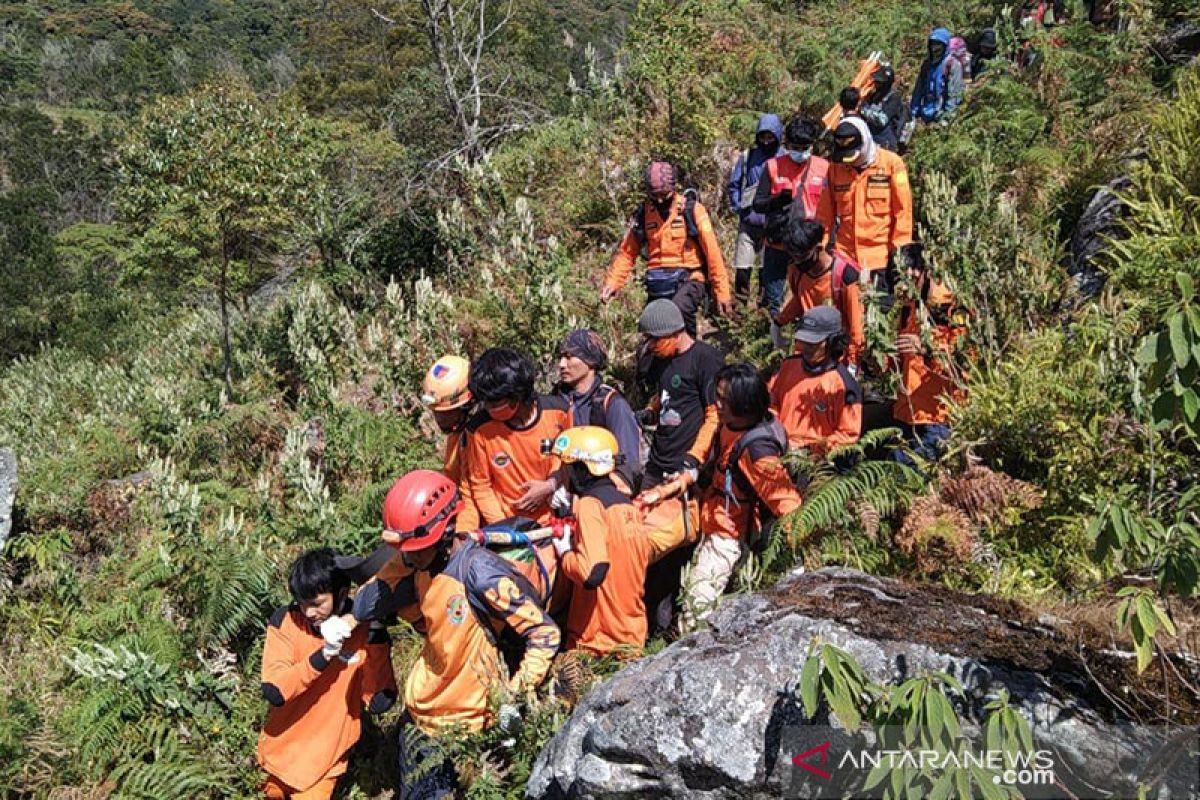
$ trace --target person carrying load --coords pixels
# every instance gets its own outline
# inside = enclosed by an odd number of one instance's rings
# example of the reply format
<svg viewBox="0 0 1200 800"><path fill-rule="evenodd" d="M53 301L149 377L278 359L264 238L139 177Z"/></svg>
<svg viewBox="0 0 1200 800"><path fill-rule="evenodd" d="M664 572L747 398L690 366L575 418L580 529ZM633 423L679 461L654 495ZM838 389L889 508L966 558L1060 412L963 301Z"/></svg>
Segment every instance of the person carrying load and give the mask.
<svg viewBox="0 0 1200 800"><path fill-rule="evenodd" d="M678 192L674 167L665 161L653 161L646 171L644 180L647 197L630 218L628 229L608 269L599 299L606 304L628 283L640 254L645 249L647 260L645 282L648 303L658 299L668 299L680 309L689 335L695 336L697 332L696 315L705 302L709 283L720 314L728 316L732 309L732 295L726 267L709 214L693 190Z"/></svg>

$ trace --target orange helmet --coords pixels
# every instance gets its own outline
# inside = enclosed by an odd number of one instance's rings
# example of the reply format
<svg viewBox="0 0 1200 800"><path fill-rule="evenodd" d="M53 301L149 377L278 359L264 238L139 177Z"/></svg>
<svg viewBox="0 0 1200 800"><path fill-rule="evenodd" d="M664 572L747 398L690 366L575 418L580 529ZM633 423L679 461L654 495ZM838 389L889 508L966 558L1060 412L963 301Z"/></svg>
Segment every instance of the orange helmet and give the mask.
<svg viewBox="0 0 1200 800"><path fill-rule="evenodd" d="M423 379L421 401L435 411L447 411L459 408L470 403L472 396L468 387L470 365L467 360L458 356L448 355L437 360Z"/></svg>
<svg viewBox="0 0 1200 800"><path fill-rule="evenodd" d="M383 525L385 529L399 535L400 540L399 549L404 552L419 551L435 545L443 539L450 524L462 508L463 503L455 482L442 473L426 470L415 470L398 479L388 493L383 504Z"/></svg>

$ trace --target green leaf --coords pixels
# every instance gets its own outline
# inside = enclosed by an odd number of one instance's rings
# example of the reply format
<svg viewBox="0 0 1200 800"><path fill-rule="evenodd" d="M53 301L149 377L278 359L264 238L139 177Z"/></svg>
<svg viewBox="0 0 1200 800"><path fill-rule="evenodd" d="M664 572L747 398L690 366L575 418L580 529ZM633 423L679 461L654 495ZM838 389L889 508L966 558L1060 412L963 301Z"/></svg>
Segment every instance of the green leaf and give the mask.
<svg viewBox="0 0 1200 800"><path fill-rule="evenodd" d="M972 800L973 796L971 790L969 775L966 769L954 769L953 772L956 789L959 800Z"/></svg>
<svg viewBox="0 0 1200 800"><path fill-rule="evenodd" d="M885 778L889 777L890 769L886 761L881 759L881 762L870 771L865 780L862 787L864 793L873 789L881 783Z"/></svg>
<svg viewBox="0 0 1200 800"><path fill-rule="evenodd" d="M1195 422L1200 411L1200 397L1193 389L1188 388L1181 397L1183 409L1185 416L1189 422Z"/></svg>
<svg viewBox="0 0 1200 800"><path fill-rule="evenodd" d="M1148 594L1143 594L1136 599L1135 606L1138 621L1142 630L1147 638L1153 639L1158 630L1159 626L1152 598Z"/></svg>
<svg viewBox="0 0 1200 800"><path fill-rule="evenodd" d="M1167 631L1172 637L1177 635L1176 627L1164 609L1155 602L1152 605L1153 612L1163 629Z"/></svg>
<svg viewBox="0 0 1200 800"><path fill-rule="evenodd" d="M1153 364L1158 360L1157 356L1158 342L1160 334L1150 334L1143 338L1142 343L1135 355L1135 362L1142 365L1148 365Z"/></svg>
<svg viewBox="0 0 1200 800"><path fill-rule="evenodd" d="M945 728L943 708L939 700L941 696L937 691L930 689L926 694L924 700L925 723L929 730L931 738L931 744L936 744L940 741Z"/></svg>
<svg viewBox="0 0 1200 800"><path fill-rule="evenodd" d="M928 800L947 800L953 788L953 781L954 777L953 770L947 769L938 779L934 784L928 795Z"/></svg>
<svg viewBox="0 0 1200 800"><path fill-rule="evenodd" d="M1174 314L1168 322L1168 327L1171 345L1174 356L1176 368L1181 368L1189 361L1191 345L1185 325L1185 317L1181 314Z"/></svg>
<svg viewBox="0 0 1200 800"><path fill-rule="evenodd" d="M975 781L980 796L986 800L1005 800L1006 796L1006 792L993 782L993 775L989 771L973 765L970 769L971 774Z"/></svg>
<svg viewBox="0 0 1200 800"><path fill-rule="evenodd" d="M1195 289L1193 279L1188 273L1182 272L1175 272L1175 278L1176 282L1180 289L1182 299L1185 304L1195 296Z"/></svg>
<svg viewBox="0 0 1200 800"><path fill-rule="evenodd" d="M801 672L800 683L800 693L806 716L810 719L815 716L818 706L818 695L820 668L820 658L814 653L806 661Z"/></svg>
<svg viewBox="0 0 1200 800"><path fill-rule="evenodd" d="M1175 399L1174 395L1168 392L1162 392L1154 401L1151 408L1153 417L1159 428L1168 427L1173 422L1175 415Z"/></svg>

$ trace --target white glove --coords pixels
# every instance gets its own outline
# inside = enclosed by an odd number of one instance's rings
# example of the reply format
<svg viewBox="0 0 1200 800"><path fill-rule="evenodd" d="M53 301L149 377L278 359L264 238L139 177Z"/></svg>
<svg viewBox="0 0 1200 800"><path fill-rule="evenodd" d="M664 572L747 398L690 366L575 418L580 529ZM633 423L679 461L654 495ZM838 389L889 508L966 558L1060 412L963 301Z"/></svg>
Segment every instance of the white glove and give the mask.
<svg viewBox="0 0 1200 800"><path fill-rule="evenodd" d="M320 632L325 641L322 650L324 656L328 659L338 655L342 650L344 643L352 633L352 628L342 617L334 616L321 623Z"/></svg>
<svg viewBox="0 0 1200 800"><path fill-rule="evenodd" d="M569 525L564 525L563 530L563 535L560 537L553 537L551 541L556 552L561 557L572 549L572 527Z"/></svg>
<svg viewBox="0 0 1200 800"><path fill-rule="evenodd" d="M551 498L550 503L551 508L557 511L564 512L569 512L572 505L572 495L566 487L560 486L554 492Z"/></svg>

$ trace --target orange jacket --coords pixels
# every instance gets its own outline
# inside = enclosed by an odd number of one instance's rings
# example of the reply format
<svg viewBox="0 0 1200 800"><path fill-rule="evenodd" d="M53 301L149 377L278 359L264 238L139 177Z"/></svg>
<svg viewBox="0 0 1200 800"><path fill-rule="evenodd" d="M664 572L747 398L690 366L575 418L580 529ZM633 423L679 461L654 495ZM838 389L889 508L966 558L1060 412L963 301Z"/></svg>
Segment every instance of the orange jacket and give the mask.
<svg viewBox="0 0 1200 800"><path fill-rule="evenodd" d="M824 200L829 191L828 175L831 164L827 159L813 155L802 163L798 163L785 153L766 161L765 172L770 195L774 196L786 190L793 194L793 209L797 201L802 204L804 218L815 219L823 225L828 235L832 228L832 206ZM784 249L783 243L768 238L766 245L775 249Z"/></svg>
<svg viewBox="0 0 1200 800"><path fill-rule="evenodd" d="M647 269L672 268L683 268L691 270L691 279L702 282L710 280L717 302L728 303L732 299L730 283L723 258L709 214L702 204L695 202L694 215L698 233L698 242L689 237L684 216L684 196L677 193L665 221L652 202L645 201L643 205L644 223L644 242L647 252ZM606 274L605 285L614 291L621 290L629 281L643 245L632 221Z"/></svg>
<svg viewBox="0 0 1200 800"><path fill-rule="evenodd" d="M574 585L567 620L567 648L577 647L593 655L602 656L619 649L628 649L633 656L643 647L648 631L644 595L645 574L652 557L653 546L635 506L613 484L602 484L586 490L573 504L577 525L572 550L562 556L561 569Z"/></svg>
<svg viewBox="0 0 1200 800"><path fill-rule="evenodd" d="M480 527L480 516L474 500L465 466L468 434L467 430L461 430L446 435L443 453L443 472L457 484L463 503L462 509L457 516L456 529L463 531L473 530Z"/></svg>
<svg viewBox="0 0 1200 800"><path fill-rule="evenodd" d="M930 354L907 354L899 356L901 384L892 414L896 420L912 425L931 424L943 424L947 422L951 403L960 404L966 400L966 392L961 381L954 376L946 363L953 357L958 341L967 332L964 325L932 325L930 332L935 352ZM915 300L909 302L901 311L901 334L921 335L921 308Z"/></svg>
<svg viewBox="0 0 1200 800"><path fill-rule="evenodd" d="M729 496L725 490L725 476L734 447L747 432L732 430L722 426L718 434L716 468L713 485L705 492L701 513L701 527L705 534L737 539L762 524L757 514L760 501L778 518L801 506L801 499L787 471L772 444L766 441L753 441L742 450L736 469L749 485L745 486L734 477L728 486Z"/></svg>
<svg viewBox="0 0 1200 800"><path fill-rule="evenodd" d="M559 459L541 452L543 440L553 441L572 424L567 403L559 397L540 396L536 399L537 412L533 422L524 428L516 428L509 422L487 421L468 436L466 467L470 493L483 524L489 524L517 515L529 517L544 523L550 519L550 506L545 502L533 513L517 512L513 504L523 493L521 486L529 481L548 479L559 467ZM468 530L460 520L457 526L459 530Z"/></svg>
<svg viewBox="0 0 1200 800"><path fill-rule="evenodd" d="M420 728L430 734L459 724L474 732L490 724L489 693L500 686L505 670L496 642L498 634L507 626L525 642L521 666L509 685L518 690L536 687L544 678L561 642L560 630L536 600L533 586L503 557L464 538L437 573L409 570L393 559L372 583L366 584L355 597L354 616L360 620L385 618L395 611L419 610L418 630L424 630L427 639L419 657L408 673L404 693L406 709Z"/></svg>
<svg viewBox="0 0 1200 800"><path fill-rule="evenodd" d="M862 398L860 386L844 365L838 364L817 372L809 372L799 354L784 359L779 371L770 381L771 406L787 431L790 444L792 448L809 448L815 455L823 455L835 447L857 441L861 437L862 419Z"/></svg>
<svg viewBox="0 0 1200 800"><path fill-rule="evenodd" d="M836 305L842 317L844 329L851 339L847 354L847 363L858 365L866 344L859 271L855 265L847 260L843 272L843 286L840 293L834 291L836 264L820 276L813 277L793 264L788 267L787 281L791 294L779 315L781 324L788 324L802 317L805 312L819 305ZM840 295L840 301L835 303L835 293ZM841 255L835 255L834 259L843 259Z"/></svg>
<svg viewBox="0 0 1200 800"><path fill-rule="evenodd" d="M271 706L258 743L257 758L260 767L294 789L304 791L324 778L345 773L347 751L360 739L362 706L374 702L390 706L390 702L375 700L376 694L394 701L397 690L390 659L390 640L384 630L370 630L364 625L358 627L346 642L343 653L360 653L359 660L349 665L339 658L327 661L322 654L323 640L296 607L282 607L272 615L266 634L261 670L262 690Z"/></svg>
<svg viewBox="0 0 1200 800"><path fill-rule="evenodd" d="M831 190L826 196L824 213L837 220L836 249L869 272L885 268L891 253L912 242L913 224L913 206L908 174L903 161L899 156L881 147L875 147L875 162L861 170L849 165L833 164L830 171Z"/></svg>

